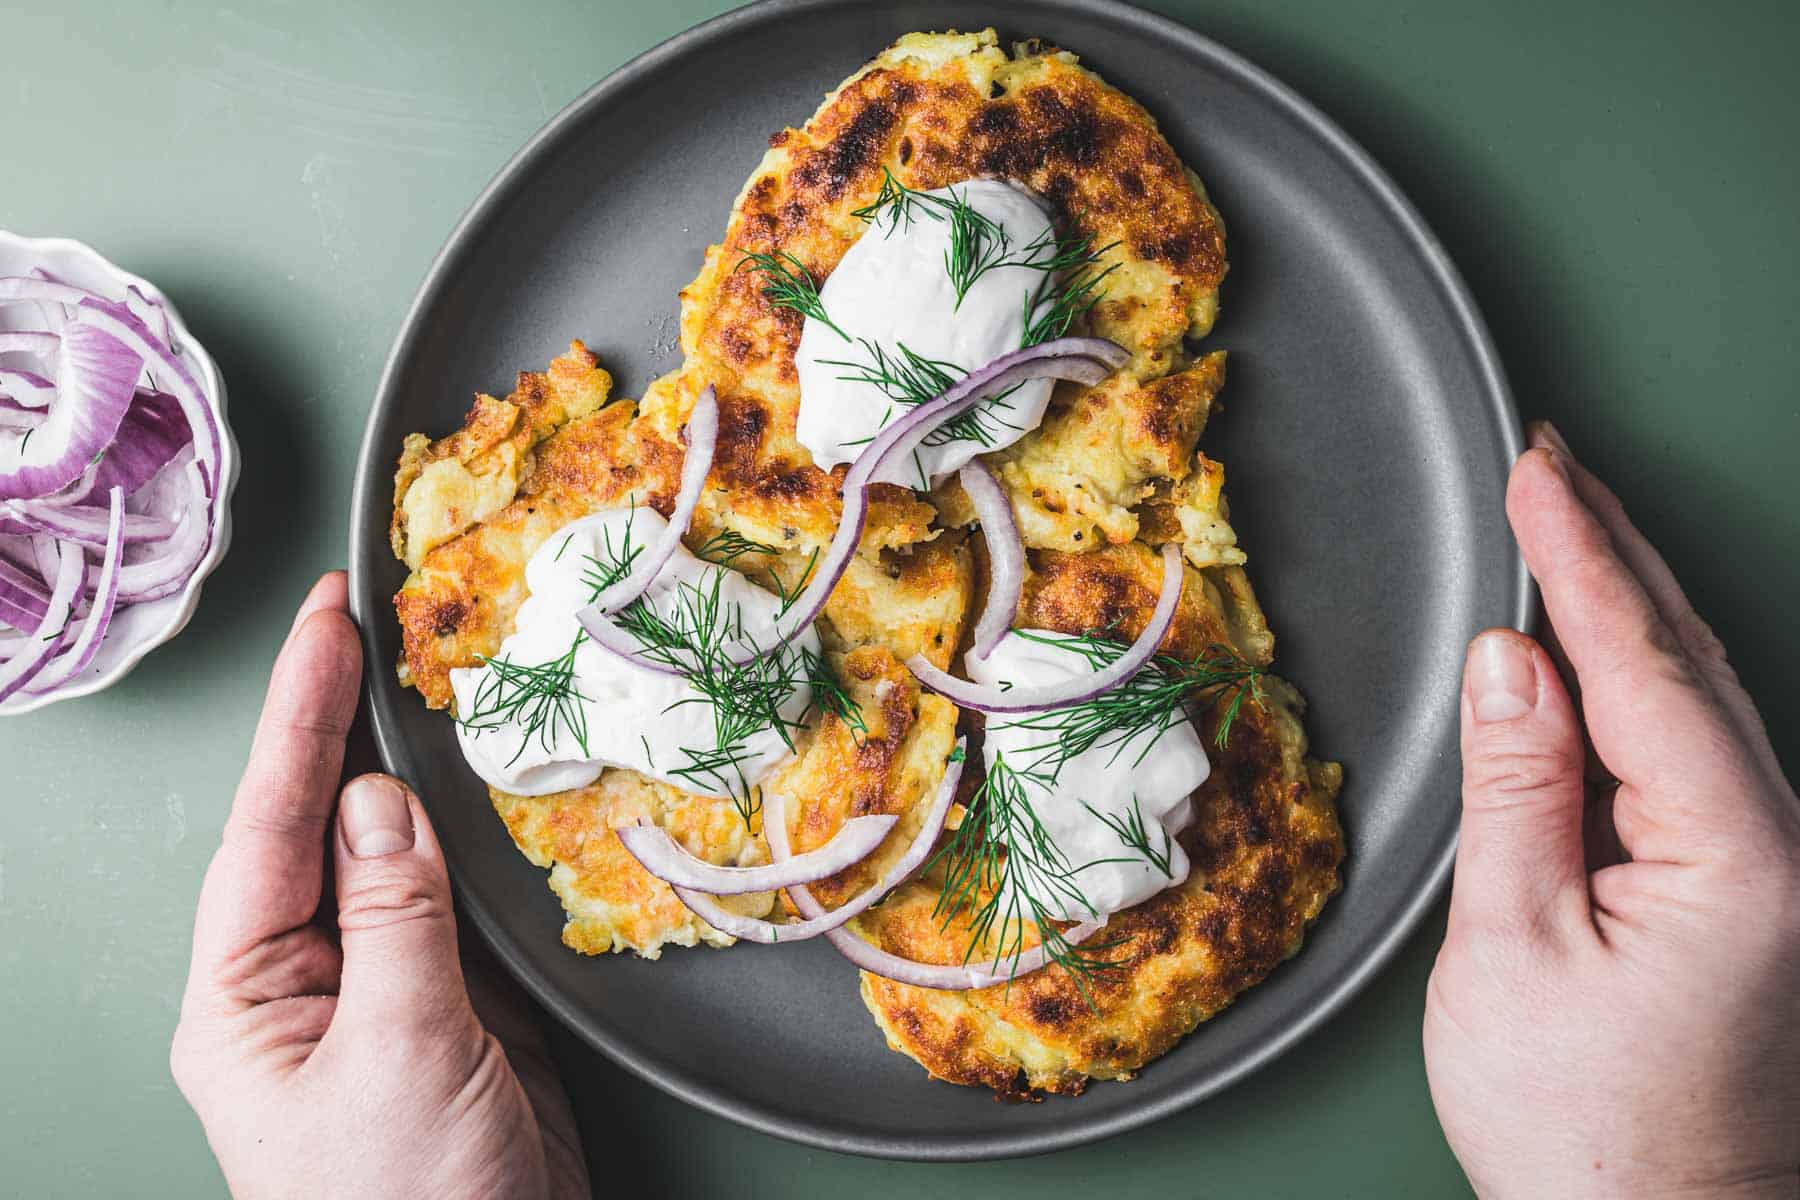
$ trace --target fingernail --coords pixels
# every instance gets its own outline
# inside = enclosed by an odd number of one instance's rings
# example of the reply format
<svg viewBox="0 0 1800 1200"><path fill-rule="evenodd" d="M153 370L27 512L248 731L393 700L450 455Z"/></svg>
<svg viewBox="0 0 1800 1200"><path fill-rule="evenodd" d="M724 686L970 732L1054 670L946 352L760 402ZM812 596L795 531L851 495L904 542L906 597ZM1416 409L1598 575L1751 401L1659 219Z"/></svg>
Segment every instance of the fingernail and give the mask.
<svg viewBox="0 0 1800 1200"><path fill-rule="evenodd" d="M1476 640L1470 654L1467 671L1468 686L1475 720L1483 724L1517 719L1529 713L1535 705L1536 687L1535 671L1529 652L1518 638L1501 633L1483 634Z"/></svg>
<svg viewBox="0 0 1800 1200"><path fill-rule="evenodd" d="M1547 420L1539 420L1533 424L1531 442L1535 446L1546 446L1555 450L1573 461L1574 457L1566 441L1553 424Z"/></svg>
<svg viewBox="0 0 1800 1200"><path fill-rule="evenodd" d="M361 858L380 857L411 848L414 844L414 828L406 794L393 780L380 776L363 776L346 785L340 801L340 819L346 843L354 856Z"/></svg>

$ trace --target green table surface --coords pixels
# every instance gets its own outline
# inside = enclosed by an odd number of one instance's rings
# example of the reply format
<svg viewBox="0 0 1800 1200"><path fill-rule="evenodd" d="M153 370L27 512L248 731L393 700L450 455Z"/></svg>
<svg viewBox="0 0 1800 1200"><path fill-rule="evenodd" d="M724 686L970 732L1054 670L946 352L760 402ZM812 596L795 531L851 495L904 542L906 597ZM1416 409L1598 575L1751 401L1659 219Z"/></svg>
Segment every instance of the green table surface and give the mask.
<svg viewBox="0 0 1800 1200"><path fill-rule="evenodd" d="M79 238L166 289L224 369L244 460L234 545L187 631L108 692L0 725L0 1192L24 1196L221 1194L222 1180L166 1069L200 876L218 838L276 646L310 580L344 561L350 480L364 416L393 333L428 263L463 208L520 143L558 108L629 57L722 9L714 0L600 5L519 0L470 13L428 2L80 3L10 5L0 15L1 228ZM1524 413L1551 415L1658 541L1737 659L1790 767L1800 760L1800 689L1792 629L1800 567L1793 461L1800 449L1794 290L1800 271L1800 110L1791 72L1800 9L1779 0L1734 5L1230 0L1154 4L1248 56L1320 104L1389 169L1451 249L1492 325ZM789 1145L686 1108L561 1036L563 1056L594 1161L629 1194L919 1196L1433 1196L1467 1193L1429 1105L1417 1033L1427 975L1443 925L1442 905L1387 972L1342 1015L1266 1072L1186 1114L1106 1143L1039 1159L968 1166L882 1164Z"/></svg>

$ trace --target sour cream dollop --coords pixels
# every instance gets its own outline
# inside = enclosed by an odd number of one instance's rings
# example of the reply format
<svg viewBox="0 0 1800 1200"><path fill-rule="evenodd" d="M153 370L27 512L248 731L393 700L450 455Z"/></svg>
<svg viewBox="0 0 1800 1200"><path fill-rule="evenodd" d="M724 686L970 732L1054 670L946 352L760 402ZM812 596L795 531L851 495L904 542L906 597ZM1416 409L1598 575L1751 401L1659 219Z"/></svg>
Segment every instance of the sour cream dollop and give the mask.
<svg viewBox="0 0 1800 1200"><path fill-rule="evenodd" d="M601 512L563 526L533 554L524 572L529 595L517 612L515 629L492 658L523 666L556 663L574 648L569 693L557 720L525 721L493 711L506 686L492 665L451 671L461 749L471 768L489 785L518 795L541 795L591 784L608 767L628 768L699 795L725 796L742 784L755 785L792 753L778 731L766 727L735 743L735 763L723 772L680 771L718 747L714 706L685 677L660 673L625 661L594 644L582 631L575 614L592 600L594 566L616 561L626 547L652 544L667 524L655 511L642 507ZM721 632L730 632L729 645L773 644L780 599L735 570L705 562L679 546L643 595L644 602L667 618L698 591L710 598L717 583ZM811 702L811 690L802 677L778 710L787 720L798 720ZM809 627L782 654L818 653L818 635Z"/></svg>
<svg viewBox="0 0 1800 1200"><path fill-rule="evenodd" d="M872 346L897 359L903 347L922 358L953 365L956 379L1020 347L1029 315L1046 289L1047 272L1025 265L995 266L979 274L960 301L946 265L952 246L952 222L942 207L917 198L910 205L885 207L846 253L820 289L820 303L831 324L807 317L796 358L801 395L796 437L822 469L854 460L868 441L909 407L875 383L852 377L875 365ZM1013 443L1040 423L1054 382L1035 379L981 410L991 441L929 439L913 460L899 462L879 479L922 487L921 471L934 484L978 455ZM962 201L1005 233L1006 258L1046 262L1055 254L1053 225L1043 205L1032 192L1004 180L974 179L921 195Z"/></svg>
<svg viewBox="0 0 1800 1200"><path fill-rule="evenodd" d="M1052 785L1021 777L1024 794L1045 831L1073 872L1072 882L1094 911L1056 889L1027 889L1054 919L1080 921L1135 905L1186 879L1191 864L1174 836L1193 818L1190 796L1208 777L1211 764L1192 725L1184 720L1158 735L1148 728L1120 744L1097 746L1063 761ZM1098 671L1082 654L1024 637L1012 630L986 659L965 655L967 676L980 684L1026 686L1054 684ZM986 724L984 758L991 772L997 757L1020 776L1042 760L1057 733L1018 727L1016 722L1030 718L992 716ZM1140 818L1152 848L1167 857L1168 872L1132 849L1102 816L1124 824ZM1055 634L1030 630L1039 637L1056 638Z"/></svg>

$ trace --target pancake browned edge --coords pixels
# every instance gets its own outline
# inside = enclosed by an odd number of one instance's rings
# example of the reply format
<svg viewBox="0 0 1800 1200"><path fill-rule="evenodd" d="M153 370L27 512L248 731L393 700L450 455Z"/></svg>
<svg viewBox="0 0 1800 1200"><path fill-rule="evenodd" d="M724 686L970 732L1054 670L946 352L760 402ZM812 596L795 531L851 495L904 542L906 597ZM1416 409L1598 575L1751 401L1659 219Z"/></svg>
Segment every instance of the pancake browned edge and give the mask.
<svg viewBox="0 0 1800 1200"><path fill-rule="evenodd" d="M553 529L591 511L637 501L668 513L682 456L680 429L700 389L715 385L721 408L719 446L688 544L728 528L783 552L751 575L794 578L837 526L843 470L821 472L796 440L798 314L770 305L744 255L781 250L824 279L865 227L853 212L874 199L886 170L916 189L987 175L1015 178L1047 198L1065 232L1090 233L1115 270L1085 329L1128 347L1131 364L1096 388L1060 385L1041 428L988 460L1006 483L1033 559L1030 593L1017 623L1073 631L1139 622L1154 599L1147 544L1180 543L1190 567L1173 649L1199 644L1195 629L1267 664L1273 644L1250 589L1223 496L1223 468L1195 448L1225 377L1224 354L1195 355L1191 343L1211 330L1226 265L1220 218L1143 109L1055 48L1027 42L1007 50L988 32L907 35L851 77L803 128L776 133L682 302L682 367L650 385L640 403L606 402L611 382L579 342L542 375L526 374L505 402L481 396L462 431L440 441L410 438L396 482L395 551L414 571L395 600L405 637L401 674L435 708L449 702L448 672L498 648L523 597L522 564ZM1087 1008L1056 968L1020 981L1003 994L930 992L864 976L864 996L892 1043L939 1077L1012 1095L1078 1091L1088 1076L1125 1078L1289 954L1335 883L1342 846L1332 807L1337 768L1307 761L1292 689L1271 682L1265 707L1247 709L1203 794L1190 883L1113 919L1114 932L1134 928L1128 962ZM952 483L925 500L897 487L878 487L865 540L820 623L829 656L865 715L866 733L827 716L799 736L799 754L764 785L785 795L797 849L819 845L849 816L890 811L903 819L876 856L813 890L834 905L869 884L916 833L959 729L956 709L919 689L899 662L914 650L948 666L979 598L979 540L970 543L968 501ZM612 826L648 814L712 862L758 862L768 854L758 824L746 831L727 802L697 798L626 771L608 771L594 788L535 799L492 794L523 852L546 867L569 915L564 941L583 952L731 941L696 920L619 848ZM928 959L959 957L962 947L928 920L930 883L913 882L860 923L863 934ZM742 912L770 908L771 897L743 897Z"/></svg>

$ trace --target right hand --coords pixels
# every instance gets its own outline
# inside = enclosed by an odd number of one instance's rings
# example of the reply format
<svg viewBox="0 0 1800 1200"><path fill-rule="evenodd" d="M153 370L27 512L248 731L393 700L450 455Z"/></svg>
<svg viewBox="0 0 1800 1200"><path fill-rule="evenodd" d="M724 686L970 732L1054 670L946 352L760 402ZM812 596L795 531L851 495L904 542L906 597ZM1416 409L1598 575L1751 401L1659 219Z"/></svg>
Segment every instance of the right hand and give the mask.
<svg viewBox="0 0 1800 1200"><path fill-rule="evenodd" d="M1512 630L1483 633L1469 649L1462 703L1464 783L1462 830L1448 930L1430 985L1423 1035L1430 1089L1449 1142L1478 1192L1486 1198L1800 1196L1800 802L1784 777L1754 706L1662 559L1628 520L1613 493L1575 462L1554 430L1543 425L1511 473L1506 509L1579 693L1576 701L1544 648ZM1594 756L1616 784L1586 785L1584 727ZM1791 629L1768 630L1775 649L1790 648Z"/></svg>

